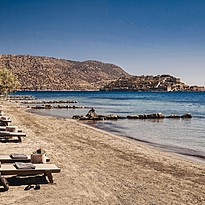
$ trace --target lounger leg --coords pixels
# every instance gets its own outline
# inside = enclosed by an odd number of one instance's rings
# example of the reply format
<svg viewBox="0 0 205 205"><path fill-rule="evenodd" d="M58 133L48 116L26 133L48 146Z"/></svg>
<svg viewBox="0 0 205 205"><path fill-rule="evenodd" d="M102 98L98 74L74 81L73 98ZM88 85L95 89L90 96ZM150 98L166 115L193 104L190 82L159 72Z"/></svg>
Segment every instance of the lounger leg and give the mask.
<svg viewBox="0 0 205 205"><path fill-rule="evenodd" d="M18 137L18 141L21 142L22 142L22 141L21 137Z"/></svg>
<svg viewBox="0 0 205 205"><path fill-rule="evenodd" d="M9 189L9 184L6 178L5 177L1 177L1 171L0 173L0 179L1 183L3 186L5 191L8 191Z"/></svg>
<svg viewBox="0 0 205 205"><path fill-rule="evenodd" d="M52 175L50 171L45 171L45 174L48 178L50 183L53 183L53 179Z"/></svg>

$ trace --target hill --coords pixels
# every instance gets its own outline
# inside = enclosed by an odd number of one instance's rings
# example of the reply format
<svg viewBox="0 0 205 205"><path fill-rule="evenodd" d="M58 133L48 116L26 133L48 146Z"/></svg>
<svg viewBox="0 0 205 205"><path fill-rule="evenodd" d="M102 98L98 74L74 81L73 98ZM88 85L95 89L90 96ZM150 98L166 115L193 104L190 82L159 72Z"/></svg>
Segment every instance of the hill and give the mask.
<svg viewBox="0 0 205 205"><path fill-rule="evenodd" d="M159 75L155 76L149 75L145 76L144 75L140 76L134 76L122 77L114 81L109 83L102 88L101 89L101 90L112 91L120 90L137 91L205 91L204 87L186 85L185 83L181 82L180 78L177 78L173 76L169 75Z"/></svg>
<svg viewBox="0 0 205 205"><path fill-rule="evenodd" d="M181 82L180 78L177 78L170 75L160 75L154 76L150 75L134 76L128 74L121 68L113 64L105 63L98 61L90 61L92 60L81 62L55 58L51 57L46 57L26 55L6 55L2 54L0 57L0 68L6 68L12 71L17 77L21 85L20 90L104 90L108 91L117 90L140 91L205 91L204 87L186 85L185 83Z"/></svg>
<svg viewBox="0 0 205 205"><path fill-rule="evenodd" d="M113 64L105 63L97 61L85 61L83 62L60 59L49 57L45 57L26 55L6 55L2 54L4 55L0 55L0 68L6 68L12 71L18 78L20 82L21 86L20 90L97 90L108 83L121 77L130 76L123 69Z"/></svg>

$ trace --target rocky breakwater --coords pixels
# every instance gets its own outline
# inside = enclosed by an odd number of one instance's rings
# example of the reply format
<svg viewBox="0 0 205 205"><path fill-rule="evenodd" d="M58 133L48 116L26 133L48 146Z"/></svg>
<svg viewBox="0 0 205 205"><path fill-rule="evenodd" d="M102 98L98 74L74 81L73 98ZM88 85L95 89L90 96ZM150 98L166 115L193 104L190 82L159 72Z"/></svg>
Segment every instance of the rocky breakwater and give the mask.
<svg viewBox="0 0 205 205"><path fill-rule="evenodd" d="M89 108L91 107L83 106L78 106L72 105L74 106L64 105L57 105L45 104L47 105L42 105L28 106L28 108L35 109L82 109Z"/></svg>
<svg viewBox="0 0 205 205"><path fill-rule="evenodd" d="M34 101L32 100L37 100L37 98L33 96L23 95L24 96L16 95L9 95L7 98L8 100L13 101L15 100L16 101L24 100L22 102L30 100Z"/></svg>
<svg viewBox="0 0 205 205"><path fill-rule="evenodd" d="M179 115L173 114L166 116L164 114L160 113L156 113L152 114L146 114L132 115L128 115L127 118L130 119L156 119L171 118L192 118L192 115L190 113L182 114L184 115Z"/></svg>
<svg viewBox="0 0 205 205"><path fill-rule="evenodd" d="M92 107L84 106L80 106L72 105L74 106L67 105L73 103L78 103L77 101L71 100L57 100L41 101L35 101L31 100L27 101L28 100L24 101L17 101L15 102L20 102L20 103L28 105L27 108L36 109L81 109L88 108L88 109Z"/></svg>
<svg viewBox="0 0 205 205"><path fill-rule="evenodd" d="M58 104L73 103L79 103L77 101L71 100L50 100L48 101L20 101L20 103L27 104Z"/></svg>
<svg viewBox="0 0 205 205"><path fill-rule="evenodd" d="M161 113L156 113L152 114L146 114L132 115L128 115L127 118L130 119L156 119L165 118L165 116Z"/></svg>
<svg viewBox="0 0 205 205"><path fill-rule="evenodd" d="M127 118L125 117L119 116L114 114L106 115L99 115L96 113L94 108L90 108L92 109L84 116L85 115L75 115L72 117L73 119L82 120L114 120Z"/></svg>
<svg viewBox="0 0 205 205"><path fill-rule="evenodd" d="M73 119L82 120L110 120L127 119L156 119L173 118L177 119L182 118L182 119L187 118L192 118L192 116L190 113L182 114L184 115L179 115L173 114L166 116L165 115L161 113L145 114L130 115L126 116L120 116L115 114L105 115L99 115L96 113L94 108L90 108L92 109L85 115L75 115L74 114Z"/></svg>

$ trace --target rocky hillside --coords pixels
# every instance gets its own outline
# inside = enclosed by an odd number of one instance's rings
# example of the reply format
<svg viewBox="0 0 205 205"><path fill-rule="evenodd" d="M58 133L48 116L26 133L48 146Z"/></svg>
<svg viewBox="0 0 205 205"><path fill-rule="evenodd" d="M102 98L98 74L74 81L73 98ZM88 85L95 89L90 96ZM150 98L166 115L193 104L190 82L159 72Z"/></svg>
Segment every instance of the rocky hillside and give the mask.
<svg viewBox="0 0 205 205"><path fill-rule="evenodd" d="M105 63L97 61L86 61L82 62L60 59L55 58L34 56L26 55L0 55L0 68L6 68L12 71L18 78L20 82L21 86L20 90L96 90L110 82L117 79L121 77L129 76L130 75L116 65Z"/></svg>
<svg viewBox="0 0 205 205"><path fill-rule="evenodd" d="M204 87L194 86L189 86L182 82L181 82L180 78L177 78L170 75L161 75L153 76L151 75L147 76L141 75L143 76L131 76L119 78L119 79L107 84L107 85L102 88L101 89L101 90L112 91L119 90L140 91L205 91Z"/></svg>

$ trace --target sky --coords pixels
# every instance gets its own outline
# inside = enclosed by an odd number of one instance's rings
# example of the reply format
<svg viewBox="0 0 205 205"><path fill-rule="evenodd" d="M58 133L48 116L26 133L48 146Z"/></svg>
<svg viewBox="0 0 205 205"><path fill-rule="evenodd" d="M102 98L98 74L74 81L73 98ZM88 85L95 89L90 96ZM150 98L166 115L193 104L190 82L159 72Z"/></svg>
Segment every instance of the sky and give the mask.
<svg viewBox="0 0 205 205"><path fill-rule="evenodd" d="M40 56L46 56L78 61L93 60L97 60L118 65L131 75L154 75L169 74L181 78L181 81L189 85L200 85L205 86L205 0L0 0L0 54L26 54Z"/></svg>

